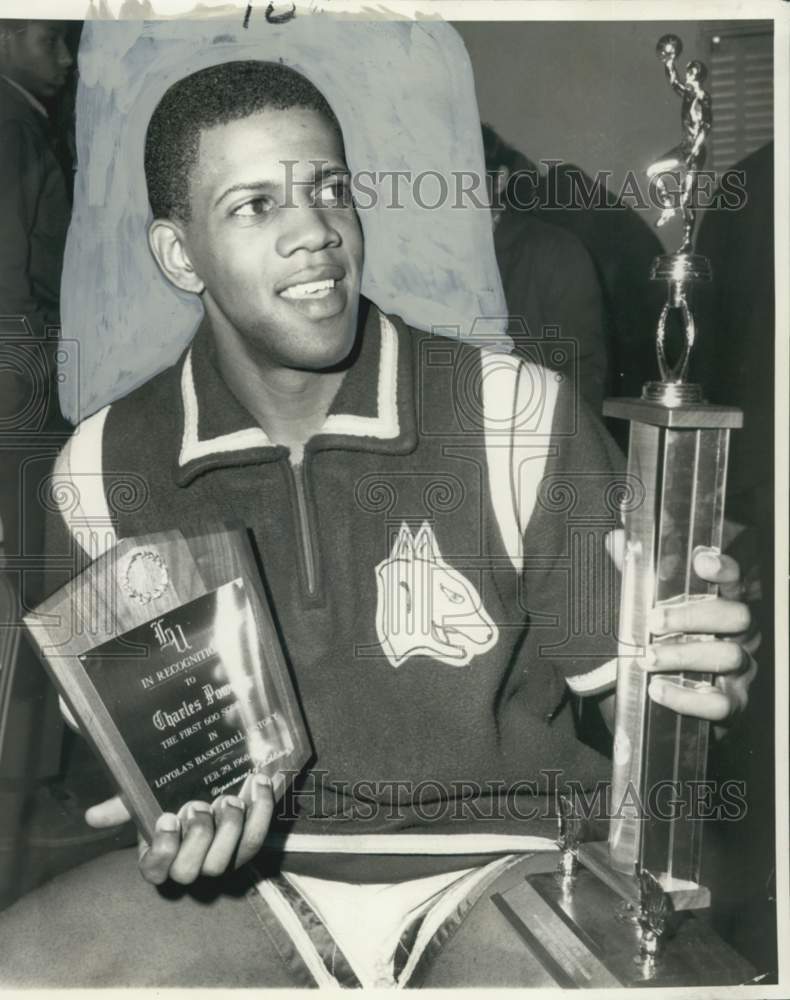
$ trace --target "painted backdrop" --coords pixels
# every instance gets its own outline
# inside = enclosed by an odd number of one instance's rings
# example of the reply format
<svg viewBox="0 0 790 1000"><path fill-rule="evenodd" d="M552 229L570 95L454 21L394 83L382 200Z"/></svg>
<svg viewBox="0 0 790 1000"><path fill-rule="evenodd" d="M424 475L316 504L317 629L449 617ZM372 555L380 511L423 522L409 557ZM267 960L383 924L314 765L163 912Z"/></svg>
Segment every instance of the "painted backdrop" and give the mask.
<svg viewBox="0 0 790 1000"><path fill-rule="evenodd" d="M489 214L485 208L459 207L455 194L461 171L483 174L483 158L474 85L466 50L453 28L442 22L355 21L313 13L276 26L254 17L246 30L241 21L87 21L79 52L80 80L77 99L77 170L74 212L67 245L62 288L63 337L79 341L79 385L69 378L61 384L62 405L69 419L78 420L125 394L176 359L203 315L199 300L175 291L160 274L147 247L146 230L150 217L143 170L144 135L152 110L170 84L197 69L232 59L282 60L310 78L327 97L343 127L351 171L434 171L446 179L448 195L438 208L424 208L439 201L445 187L436 176L426 177L416 192L412 185L399 183L401 209L387 209L393 178L379 180L377 205L360 212L367 247L362 293L419 328L450 327L465 337L481 328L475 317L493 317L486 329L501 329L505 306L494 256Z"/></svg>

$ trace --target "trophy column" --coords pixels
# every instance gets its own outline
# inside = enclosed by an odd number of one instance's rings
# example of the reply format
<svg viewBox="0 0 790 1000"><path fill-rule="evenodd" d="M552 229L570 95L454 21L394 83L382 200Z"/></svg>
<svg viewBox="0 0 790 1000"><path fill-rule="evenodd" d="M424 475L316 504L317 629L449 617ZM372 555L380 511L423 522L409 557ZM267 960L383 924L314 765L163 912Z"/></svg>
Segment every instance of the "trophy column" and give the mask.
<svg viewBox="0 0 790 1000"><path fill-rule="evenodd" d="M705 776L709 723L679 715L649 700L647 690L650 677L639 664L649 645L671 637L652 633L647 618L651 607L714 598L717 588L697 578L691 563L698 547L721 548L729 431L742 425L742 414L737 408L706 404L699 386L684 381L694 335L693 318L686 299L689 284L710 279L710 267L703 257L679 254L656 259L650 276L668 281L669 297L659 322L658 353L662 380L645 385L642 398L607 401L604 413L631 421L628 472L644 487L644 503L625 514L626 547L623 571L622 625L619 650L609 860L613 869L629 874L642 867L656 875L675 898L675 906L705 906L710 901L707 892L699 887L702 831L691 800L687 809L677 809L676 799L685 800ZM671 307L680 310L685 330L685 349L675 369L668 369L664 348L665 326ZM710 682L710 676L661 675L682 686Z"/></svg>

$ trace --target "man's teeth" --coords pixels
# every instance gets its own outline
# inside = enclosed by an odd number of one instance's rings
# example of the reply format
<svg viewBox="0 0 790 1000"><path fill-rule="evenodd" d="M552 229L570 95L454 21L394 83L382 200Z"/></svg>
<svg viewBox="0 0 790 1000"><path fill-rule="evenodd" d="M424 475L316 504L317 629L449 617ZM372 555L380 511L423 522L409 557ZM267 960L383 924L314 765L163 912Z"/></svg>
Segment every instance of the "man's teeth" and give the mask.
<svg viewBox="0 0 790 1000"><path fill-rule="evenodd" d="M283 297L290 299L300 299L311 297L322 298L334 289L335 285L335 279L327 279L325 280L317 281L294 285L287 288L281 293Z"/></svg>

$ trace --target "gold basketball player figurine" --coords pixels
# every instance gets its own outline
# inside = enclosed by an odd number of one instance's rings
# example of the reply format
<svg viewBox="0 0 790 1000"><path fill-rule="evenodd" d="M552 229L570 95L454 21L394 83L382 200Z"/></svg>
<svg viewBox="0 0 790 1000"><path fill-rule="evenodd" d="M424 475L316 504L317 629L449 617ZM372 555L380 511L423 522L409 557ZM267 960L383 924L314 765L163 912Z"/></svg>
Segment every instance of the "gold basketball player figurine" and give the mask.
<svg viewBox="0 0 790 1000"><path fill-rule="evenodd" d="M706 150L705 145L712 123L712 108L710 95L702 86L707 74L705 66L697 60L689 62L685 71L685 80L681 81L677 70L676 61L682 51L682 41L675 35L664 35L657 44L656 53L664 64L667 78L673 90L682 97L681 120L683 133L681 141L647 169L647 176L655 185L662 211L657 223L661 228L680 211L684 226L683 240L678 252L685 253L690 251L695 220L694 191L698 172L704 162ZM675 204L666 184L665 175L672 172L682 174L679 204Z"/></svg>
<svg viewBox="0 0 790 1000"><path fill-rule="evenodd" d="M645 385L643 397L670 406L702 402L700 386L688 384L686 380L691 352L696 338L696 327L689 303L689 291L694 284L711 281L712 271L708 258L693 252L695 216L694 201L697 176L705 157L705 143L712 126L712 98L701 86L708 72L701 62L691 61L686 68L685 82L680 81L675 63L683 48L678 36L664 35L657 42L656 53L664 63L667 78L674 90L682 96L682 114L683 136L682 141L647 169L647 176L654 181L663 210L658 222L659 227L679 211L683 219L683 236L678 251L655 258L650 273L651 279L667 281L668 295L657 324L657 356L660 380ZM683 332L683 344L674 364L669 361L666 348L668 318L672 310L679 310ZM665 175L673 171L683 174L679 204L675 205L666 185Z"/></svg>

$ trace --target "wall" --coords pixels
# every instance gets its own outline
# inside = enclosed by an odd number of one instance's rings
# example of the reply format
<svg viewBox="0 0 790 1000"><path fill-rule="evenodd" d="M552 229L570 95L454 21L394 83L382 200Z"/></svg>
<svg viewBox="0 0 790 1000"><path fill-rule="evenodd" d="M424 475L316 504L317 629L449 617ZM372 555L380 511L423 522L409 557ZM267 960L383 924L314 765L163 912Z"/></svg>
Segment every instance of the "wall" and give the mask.
<svg viewBox="0 0 790 1000"><path fill-rule="evenodd" d="M654 51L659 36L671 32L680 36L684 44L681 67L692 58L707 59L700 45L699 22L633 22L593 22L454 22L471 57L481 118L493 126L503 138L534 160L555 158L574 163L591 174L604 169L612 172L612 190L620 190L627 170L638 172L641 182L645 167L680 139L680 101L665 81L663 68ZM658 231L671 245L676 240L675 226ZM644 213L645 221L653 224L659 213L653 209Z"/></svg>

